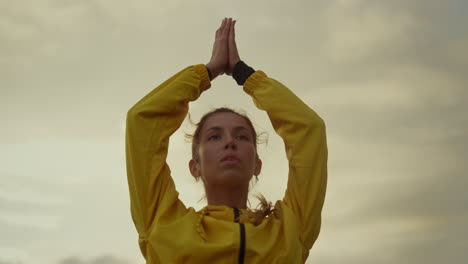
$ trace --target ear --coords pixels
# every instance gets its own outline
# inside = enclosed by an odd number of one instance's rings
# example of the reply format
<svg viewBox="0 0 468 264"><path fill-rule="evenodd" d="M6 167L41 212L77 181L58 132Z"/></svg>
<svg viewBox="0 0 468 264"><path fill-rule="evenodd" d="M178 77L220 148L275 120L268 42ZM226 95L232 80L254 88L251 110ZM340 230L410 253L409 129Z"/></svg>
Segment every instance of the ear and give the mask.
<svg viewBox="0 0 468 264"><path fill-rule="evenodd" d="M257 176L260 174L262 166L262 162L261 159L258 158L256 162L255 170L254 171L254 175Z"/></svg>
<svg viewBox="0 0 468 264"><path fill-rule="evenodd" d="M195 160L191 159L189 162L189 169L193 177L198 178L201 176L199 165Z"/></svg>

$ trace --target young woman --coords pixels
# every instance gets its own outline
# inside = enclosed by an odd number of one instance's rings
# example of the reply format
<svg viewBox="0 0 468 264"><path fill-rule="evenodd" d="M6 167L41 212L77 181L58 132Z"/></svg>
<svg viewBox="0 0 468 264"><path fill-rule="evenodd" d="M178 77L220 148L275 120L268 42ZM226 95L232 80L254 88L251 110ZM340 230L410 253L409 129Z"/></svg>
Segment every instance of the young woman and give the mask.
<svg viewBox="0 0 468 264"><path fill-rule="evenodd" d="M211 61L207 64L198 64L187 67L161 84L133 106L127 113L126 150L128 182L130 192L132 217L139 234L139 245L142 253L148 263L304 263L319 233L326 186L327 170L327 148L324 121L285 86L259 70L255 71L240 60L235 42L234 27L235 21L224 19L217 31ZM258 108L266 111L275 130L283 138L289 165L288 181L284 198L276 202L272 211L263 201L264 210L255 211L247 208L248 185L251 179L260 173L262 164L257 154L255 131L249 119L229 109L221 108L209 113L202 118L193 136L192 149L192 159L189 163L190 172L196 179L203 179L208 205L199 211L186 207L179 199L166 160L169 138L180 126L187 114L189 102L194 101L207 89L211 87L211 80L224 73L233 77L246 93L250 95Z"/></svg>

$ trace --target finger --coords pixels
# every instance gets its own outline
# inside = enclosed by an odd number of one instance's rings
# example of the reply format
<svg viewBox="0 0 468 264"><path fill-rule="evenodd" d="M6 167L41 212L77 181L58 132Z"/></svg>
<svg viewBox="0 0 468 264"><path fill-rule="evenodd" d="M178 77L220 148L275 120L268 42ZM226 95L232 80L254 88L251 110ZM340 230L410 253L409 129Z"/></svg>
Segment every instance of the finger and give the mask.
<svg viewBox="0 0 468 264"><path fill-rule="evenodd" d="M231 27L230 28L230 34L229 34L231 39L234 40L235 36L235 25L236 21L235 19L232 23Z"/></svg>
<svg viewBox="0 0 468 264"><path fill-rule="evenodd" d="M222 21L221 25L220 26L216 32L216 35L218 35L223 29L225 25L226 19L225 17Z"/></svg>
<svg viewBox="0 0 468 264"><path fill-rule="evenodd" d="M228 18L230 19L227 19L225 27L223 33L227 35L228 33L229 35L229 30L232 22L232 18Z"/></svg>
<svg viewBox="0 0 468 264"><path fill-rule="evenodd" d="M220 27L220 30L222 30L226 27L227 23L227 18L224 18L222 23Z"/></svg>
<svg viewBox="0 0 468 264"><path fill-rule="evenodd" d="M234 26L235 22L233 22L233 24L230 29L229 38L228 43L229 41L230 51L230 52L234 50L236 45L235 40L235 35Z"/></svg>
<svg viewBox="0 0 468 264"><path fill-rule="evenodd" d="M226 26L227 22L227 18L224 18L223 20L220 28L222 29Z"/></svg>
<svg viewBox="0 0 468 264"><path fill-rule="evenodd" d="M217 34L221 33L224 28L226 24L226 18L224 18L221 23L220 27L217 29L216 34L219 35Z"/></svg>

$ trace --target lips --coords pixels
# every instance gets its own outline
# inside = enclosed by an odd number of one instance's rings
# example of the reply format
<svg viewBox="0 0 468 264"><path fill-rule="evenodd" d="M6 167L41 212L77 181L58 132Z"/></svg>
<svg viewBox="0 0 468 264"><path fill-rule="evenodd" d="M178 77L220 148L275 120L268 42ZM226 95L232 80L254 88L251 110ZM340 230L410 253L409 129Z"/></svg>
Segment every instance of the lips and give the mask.
<svg viewBox="0 0 468 264"><path fill-rule="evenodd" d="M236 155L232 154L229 154L225 156L221 159L221 162L240 162L240 160Z"/></svg>

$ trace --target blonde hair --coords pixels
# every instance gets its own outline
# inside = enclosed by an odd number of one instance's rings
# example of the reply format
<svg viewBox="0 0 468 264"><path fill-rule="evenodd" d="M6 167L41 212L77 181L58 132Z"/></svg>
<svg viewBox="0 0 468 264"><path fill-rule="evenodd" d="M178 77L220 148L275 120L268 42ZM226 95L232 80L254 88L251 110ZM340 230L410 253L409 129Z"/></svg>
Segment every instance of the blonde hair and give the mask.
<svg viewBox="0 0 468 264"><path fill-rule="evenodd" d="M213 110L203 115L198 123L194 123L191 119L189 114L189 120L196 128L193 134L185 134L186 138L191 141L192 145L192 159L198 161L199 157L198 150L200 142L200 136L202 128L208 118L213 115L219 113L232 113L244 118L253 133L253 138L254 144L256 149L259 137L264 133L258 135L251 121L247 116L237 112L235 110L225 107L221 107ZM254 219L254 224L257 225L261 223L265 217L271 213L275 210L273 205L261 194L254 195L259 200L259 204L256 209L248 209L248 216ZM200 176L192 176L198 181L200 178ZM255 158L259 159L258 152ZM258 182L257 175L255 177Z"/></svg>
<svg viewBox="0 0 468 264"><path fill-rule="evenodd" d="M259 205L258 203L257 209L252 209L248 210L248 217L254 219L254 225L258 225L270 214L276 212L275 208L271 202L272 201L267 201L267 200L262 194L258 194L254 196L259 200Z"/></svg>

